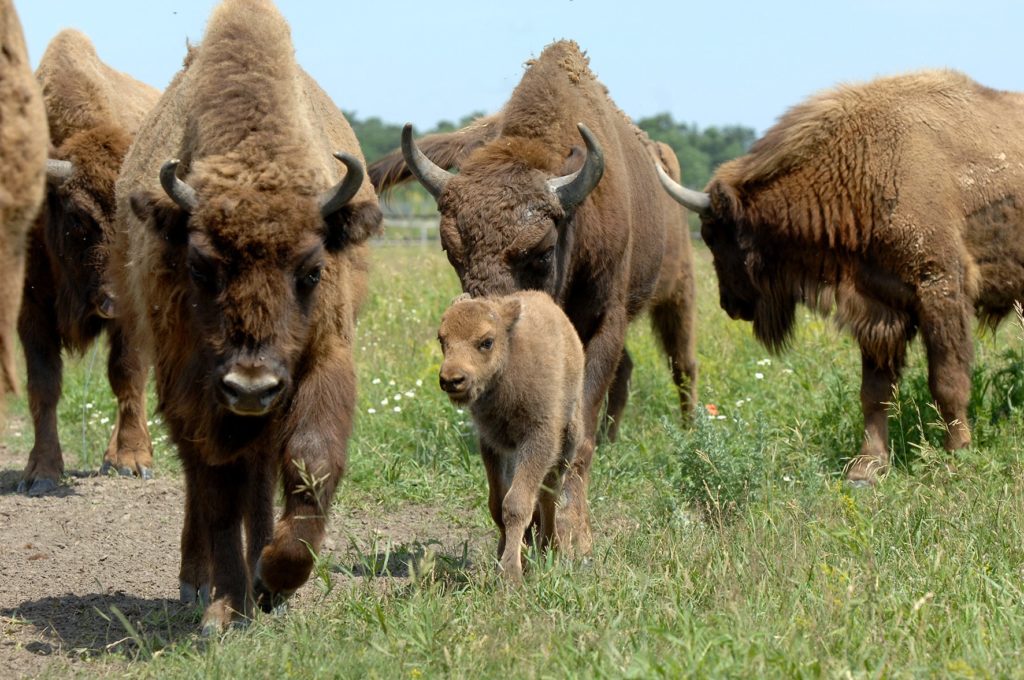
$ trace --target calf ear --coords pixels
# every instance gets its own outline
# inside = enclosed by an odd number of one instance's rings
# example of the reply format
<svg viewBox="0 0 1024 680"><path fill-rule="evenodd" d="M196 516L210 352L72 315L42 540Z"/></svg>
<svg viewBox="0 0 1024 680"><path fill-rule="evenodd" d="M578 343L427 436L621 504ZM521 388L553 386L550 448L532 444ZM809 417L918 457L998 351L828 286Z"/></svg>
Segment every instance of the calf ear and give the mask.
<svg viewBox="0 0 1024 680"><path fill-rule="evenodd" d="M330 215L325 220L326 228L324 238L325 246L329 252L336 252L351 244L358 244L377 234L381 233L383 217L378 204L374 202L349 203Z"/></svg>
<svg viewBox="0 0 1024 680"><path fill-rule="evenodd" d="M467 293L468 292L464 292L453 298L449 306L451 306L464 301L471 300L472 298L471 294Z"/></svg>
<svg viewBox="0 0 1024 680"><path fill-rule="evenodd" d="M520 299L515 297L508 297L500 303L499 313L500 317L504 323L506 330L511 330L515 325L521 316L522 306Z"/></svg>
<svg viewBox="0 0 1024 680"><path fill-rule="evenodd" d="M145 222L159 235L171 244L182 245L187 242L187 232L188 214L168 199L146 190L140 190L130 195L129 202L132 211L139 220Z"/></svg>

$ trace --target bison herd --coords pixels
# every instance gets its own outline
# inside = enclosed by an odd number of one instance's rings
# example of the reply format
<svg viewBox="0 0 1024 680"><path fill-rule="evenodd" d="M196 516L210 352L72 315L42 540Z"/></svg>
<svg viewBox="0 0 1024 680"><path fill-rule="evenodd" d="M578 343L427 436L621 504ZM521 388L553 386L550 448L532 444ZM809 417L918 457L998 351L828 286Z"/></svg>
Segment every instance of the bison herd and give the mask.
<svg viewBox="0 0 1024 680"><path fill-rule="evenodd" d="M955 71L928 71L828 90L791 109L742 157L720 166L704 192L685 188L672 150L647 138L615 105L574 41L556 41L531 62L504 108L459 130L415 140L407 125L398 149L367 168L352 128L330 98L295 61L289 28L269 0L224 0L214 11L201 44L189 47L182 68L162 94L101 62L86 36L68 29L53 39L33 76L11 0L0 0L0 154L5 167L0 194L0 386L16 393L14 327L24 349L35 440L19 490L35 496L52 491L64 472L55 411L61 390L62 349L81 352L105 330L111 347L107 374L119 408L103 467L146 478L151 474L152 448L145 418L145 384L153 367L159 404L185 472L186 508L181 544L180 597L206 606L202 627L209 632L282 603L310 576L336 486L344 472L355 407L354 333L368 288L368 239L382 228L377 192L414 178L438 201L441 243L465 291L440 320L441 386L453 401L468 405L478 428L503 574L518 581L524 540L580 556L593 548L586 489L598 439L614 439L627 401L632 362L625 346L626 326L646 310L668 360L685 422L696 403L695 282L685 208L698 214L718 279L721 306L731 317L751 321L756 338L775 351L789 342L798 302L836 318L861 345L864 443L845 472L851 483L872 484L888 466L887 406L902 369L907 344L920 331L927 352L930 389L947 427L948 450L971 443L966 411L972 358L971 315L995 325L1024 293L1024 95L987 89ZM284 510L275 522L272 499L282 485Z"/></svg>

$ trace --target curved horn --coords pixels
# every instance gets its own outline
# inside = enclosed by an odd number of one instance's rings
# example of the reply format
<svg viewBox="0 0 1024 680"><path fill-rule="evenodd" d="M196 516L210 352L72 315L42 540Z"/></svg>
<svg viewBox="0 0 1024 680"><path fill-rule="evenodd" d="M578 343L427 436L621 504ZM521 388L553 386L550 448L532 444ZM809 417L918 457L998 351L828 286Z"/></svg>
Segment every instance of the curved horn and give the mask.
<svg viewBox="0 0 1024 680"><path fill-rule="evenodd" d="M586 146L587 154L582 167L570 175L550 179L546 182L550 190L556 194L563 208L567 213L582 203L598 184L604 172L604 159L602 150L596 139L586 125L579 122L577 126Z"/></svg>
<svg viewBox="0 0 1024 680"><path fill-rule="evenodd" d="M412 131L412 124L408 123L403 127L401 142L402 153L407 165L414 176L435 199L439 198L447 183L454 175L437 165L418 149L413 140Z"/></svg>
<svg viewBox="0 0 1024 680"><path fill-rule="evenodd" d="M176 176L176 172L180 159L173 159L164 163L160 171L160 182L167 195L182 209L189 213L194 211L198 203L197 194L191 186Z"/></svg>
<svg viewBox="0 0 1024 680"><path fill-rule="evenodd" d="M660 163L655 162L655 167L661 183L668 194L676 201L688 209L700 215L706 215L710 210L711 202L709 193L696 191L685 187L677 183L665 172Z"/></svg>
<svg viewBox="0 0 1024 680"><path fill-rule="evenodd" d="M69 161L63 160L48 159L46 163L46 178L48 183L55 184L61 184L70 178L74 171L73 163Z"/></svg>
<svg viewBox="0 0 1024 680"><path fill-rule="evenodd" d="M320 197L319 201L321 214L325 219L336 212L344 206L355 196L362 184L365 177L365 170L363 165L358 159L351 155L343 152L335 152L333 156L345 165L347 171L344 178Z"/></svg>

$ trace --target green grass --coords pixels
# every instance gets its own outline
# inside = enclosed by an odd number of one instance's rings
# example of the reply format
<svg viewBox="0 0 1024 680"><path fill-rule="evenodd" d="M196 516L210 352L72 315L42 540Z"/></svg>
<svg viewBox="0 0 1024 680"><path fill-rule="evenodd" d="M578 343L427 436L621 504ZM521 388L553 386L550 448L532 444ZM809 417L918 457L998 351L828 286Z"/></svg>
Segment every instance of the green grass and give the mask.
<svg viewBox="0 0 1024 680"><path fill-rule="evenodd" d="M976 446L953 456L942 452L920 344L915 344L891 422L895 471L875 490L850 490L840 480L842 465L860 444L859 357L851 339L804 313L790 352L774 358L753 341L749 324L732 322L718 309L716 284L706 249L698 246L700 402L714 405L720 417L709 417L704 405L692 428L682 429L669 374L644 318L631 327L628 344L636 365L631 398L619 442L597 449L591 491L596 551L587 563L551 560L533 566L521 591L507 590L484 554L471 561L421 551L413 579L382 585L377 578L358 578L353 586L331 587L332 564L321 565L308 588L322 588L317 604L258 622L208 645L189 637L157 650L152 639L143 639L143 653L126 668L129 675L167 677L641 677L664 676L902 677L909 676L998 677L1020 675L1024 629L1024 492L1020 411L1024 395L1024 341L1018 324L979 337L971 411ZM440 250L377 248L370 301L361 318L357 346L360 412L351 445L349 472L336 497L334 511L396 511L411 503L435 506L477 529L489 529L485 483L468 417L451 406L435 386L440 354L434 337L439 316L459 287ZM60 418L67 447L99 452L107 434L91 411L113 415L101 363L88 355L70 371ZM175 475L177 468L165 443L158 447L157 473Z"/></svg>

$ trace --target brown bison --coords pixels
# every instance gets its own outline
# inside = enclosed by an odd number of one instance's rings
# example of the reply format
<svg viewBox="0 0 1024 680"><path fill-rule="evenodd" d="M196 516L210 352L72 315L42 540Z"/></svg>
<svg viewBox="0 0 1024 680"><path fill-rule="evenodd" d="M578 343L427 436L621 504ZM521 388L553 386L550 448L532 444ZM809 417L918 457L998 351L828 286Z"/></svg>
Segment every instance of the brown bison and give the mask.
<svg viewBox="0 0 1024 680"><path fill-rule="evenodd" d="M0 40L4 57L0 62L0 167L4 168L0 181L0 424L3 419L3 403L6 392L18 393L18 381L15 368L15 326L19 311L24 273L26 236L38 212L43 199L47 138L46 120L38 85L32 75L21 26L11 0L0 0Z"/></svg>
<svg viewBox="0 0 1024 680"><path fill-rule="evenodd" d="M575 327L585 347L585 438L565 486L567 499L557 530L574 532L573 543L581 553L591 546L586 492L600 408L607 395L612 438L625 404L632 364L624 346L627 324L649 306L655 329L668 355L684 414L690 413L695 398L696 374L691 250L682 210L663 197L650 158L661 150L618 109L589 68L588 60L573 41L560 41L548 47L531 63L504 109L461 130L425 137L417 148L408 125L403 132L402 158L394 152L369 168L372 180L381 189L415 176L438 201L442 244L466 291L474 295L500 295L523 289L544 290L557 300ZM446 171L446 167L458 167L457 176Z"/></svg>
<svg viewBox="0 0 1024 680"><path fill-rule="evenodd" d="M721 307L733 317L752 321L755 336L771 350L782 349L790 338L797 302L825 314L833 309L840 325L851 331L860 346L862 359L861 399L866 433L860 453L847 468L847 479L860 483L873 482L889 463L886 407L903 366L907 344L920 329L927 352L930 390L948 427L945 448L953 450L970 444L967 416L972 355L971 310L994 325L1024 296L1024 95L989 89L954 71L927 71L829 90L790 110L742 157L720 166L704 193L687 190L663 175L663 183L678 201L701 214L703 238L712 252L719 283Z"/></svg>
<svg viewBox="0 0 1024 680"><path fill-rule="evenodd" d="M102 63L89 39L78 31L64 30L51 41L35 72L42 90L54 153L47 165L46 205L30 234L27 271L18 328L27 361L29 398L36 438L20 488L33 496L53 490L65 469L58 435L56 410L62 383L62 348L81 353L106 329L110 342L108 377L118 402L117 417L102 467L149 477L152 453L145 412L145 371L124 366L134 355L126 351L126 339L121 324L113 319L115 307L107 277L108 251L114 230L115 206L114 186L120 166L140 121L160 96L158 91Z"/></svg>
<svg viewBox="0 0 1024 680"><path fill-rule="evenodd" d="M254 601L265 610L277 605L307 580L322 542L332 496L345 466L356 398L352 347L357 309L366 292L367 238L380 228L381 215L372 186L365 179L359 145L345 118L318 85L296 64L288 25L269 1L226 0L214 10L206 32L139 131L118 178L117 305L130 305L140 326L132 331L154 362L159 403L184 468L187 494L179 581L183 602L213 598L203 617L204 631L217 630L250 611ZM274 527L272 496L280 475L284 486L284 515Z"/></svg>
<svg viewBox="0 0 1024 680"><path fill-rule="evenodd" d="M498 553L504 577L516 583L522 579L521 548L536 507L539 515L538 548L546 548L554 537L557 497L583 434L583 348L575 330L563 312L546 293L529 290L502 297L471 299L465 293L444 313L438 335L444 357L439 373L439 384L454 403L468 406L480 437L480 446L489 486L489 510L500 531Z"/></svg>

